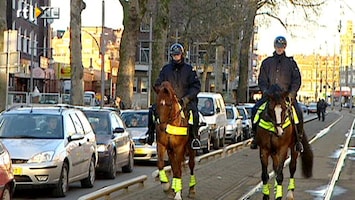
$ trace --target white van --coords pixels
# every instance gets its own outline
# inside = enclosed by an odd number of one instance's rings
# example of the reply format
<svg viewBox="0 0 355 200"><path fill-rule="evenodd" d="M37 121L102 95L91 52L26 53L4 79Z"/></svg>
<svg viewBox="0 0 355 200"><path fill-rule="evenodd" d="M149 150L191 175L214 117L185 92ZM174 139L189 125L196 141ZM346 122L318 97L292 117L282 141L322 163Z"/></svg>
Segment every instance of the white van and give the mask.
<svg viewBox="0 0 355 200"><path fill-rule="evenodd" d="M197 95L198 99L198 108L199 112L203 115L210 129L210 135L208 139L213 145L213 149L219 149L219 147L223 147L225 143L226 127L228 123L226 115L225 103L223 98L221 94L217 93L201 92Z"/></svg>

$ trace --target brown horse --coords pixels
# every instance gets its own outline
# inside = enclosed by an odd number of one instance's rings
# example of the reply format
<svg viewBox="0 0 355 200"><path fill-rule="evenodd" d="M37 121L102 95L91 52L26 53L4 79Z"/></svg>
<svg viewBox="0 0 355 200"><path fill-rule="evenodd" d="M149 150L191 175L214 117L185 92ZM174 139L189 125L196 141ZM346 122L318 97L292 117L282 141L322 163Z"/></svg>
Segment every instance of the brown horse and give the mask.
<svg viewBox="0 0 355 200"><path fill-rule="evenodd" d="M178 99L174 90L169 82L165 81L158 87L153 88L157 94L156 104L157 108L158 120L156 128L157 136L157 149L158 157L157 166L159 170L159 177L165 192L170 192L174 197L174 199L181 199L182 183L182 165L185 160L185 156L188 152L189 157L190 181L189 197L194 199L196 180L194 175L195 159L195 151L190 147L191 139L188 135L189 124L188 119L189 113L180 106ZM173 174L173 180L170 188L169 179L164 170L164 156L167 151L167 153L170 161Z"/></svg>
<svg viewBox="0 0 355 200"><path fill-rule="evenodd" d="M297 137L296 133L297 129L296 124L299 123L296 114L295 108L292 107L288 97L288 93L282 92L278 86L273 86L270 88L271 94L267 96L268 101L260 107L258 111L260 118L257 128L256 140L260 149L259 153L262 167L262 173L261 177L263 182L263 186L262 191L264 200L270 199L270 190L268 169L268 162L270 155L272 159L272 164L275 175L275 199L281 200L283 195L283 190L282 186L283 178L283 172L284 164L288 156L288 152L290 152L290 161L289 166L290 178L288 187L288 191L286 199L295 199L293 194L295 187L295 181L294 176L296 169L299 154L294 148ZM300 154L302 162L302 171L303 177L308 178L312 177L313 159L313 155L305 133L301 140L305 150Z"/></svg>

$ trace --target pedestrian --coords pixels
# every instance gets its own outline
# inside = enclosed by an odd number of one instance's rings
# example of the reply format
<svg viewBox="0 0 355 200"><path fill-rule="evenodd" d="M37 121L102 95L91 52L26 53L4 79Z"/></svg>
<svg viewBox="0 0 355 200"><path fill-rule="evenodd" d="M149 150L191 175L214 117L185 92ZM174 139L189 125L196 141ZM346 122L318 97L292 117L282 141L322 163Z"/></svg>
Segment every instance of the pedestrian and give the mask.
<svg viewBox="0 0 355 200"><path fill-rule="evenodd" d="M198 139L198 127L199 119L197 106L198 102L197 94L201 91L201 84L197 76L197 74L190 64L185 63L184 58L184 49L182 45L178 43L174 43L170 48L170 53L171 61L162 68L160 72L159 76L155 83L155 86L160 86L163 81L167 81L171 83L182 106L188 110L188 111L192 111L193 119L193 125L189 127L189 135L193 138L191 145L193 149L200 149L201 145Z"/></svg>
<svg viewBox="0 0 355 200"><path fill-rule="evenodd" d="M123 102L119 96L117 96L115 100L115 107L119 109L120 110L126 109L125 108L125 106Z"/></svg>
<svg viewBox="0 0 355 200"><path fill-rule="evenodd" d="M321 114L320 116L321 112L321 105L322 103L320 98L317 103L317 115L319 122L321 118Z"/></svg>
<svg viewBox="0 0 355 200"><path fill-rule="evenodd" d="M263 96L254 106L252 110L252 122L258 108L268 99L266 97L269 92L270 94L269 88L275 84L279 86L283 91L287 91L289 94L289 98L293 105L296 111L299 122L297 125L298 134L296 143L295 147L298 152L303 152L303 146L301 140L304 131L303 126L303 114L299 105L298 105L296 97L301 85L301 75L297 64L295 60L291 57L286 56L285 50L287 45L286 37L282 36L279 36L274 39L274 49L273 56L268 57L262 62L258 79L258 86L262 92ZM256 149L257 147L257 141L255 141L256 129L257 123L253 123L252 128L254 138L249 148Z"/></svg>
<svg viewBox="0 0 355 200"><path fill-rule="evenodd" d="M149 107L148 116L148 129L146 135L147 135L146 139L146 143L150 145L152 145L155 140L156 127L155 125L157 117L156 106L156 104L153 104L153 105Z"/></svg>
<svg viewBox="0 0 355 200"><path fill-rule="evenodd" d="M320 115L323 122L325 119L325 114L327 106L328 106L326 101L323 99L322 99L320 103Z"/></svg>

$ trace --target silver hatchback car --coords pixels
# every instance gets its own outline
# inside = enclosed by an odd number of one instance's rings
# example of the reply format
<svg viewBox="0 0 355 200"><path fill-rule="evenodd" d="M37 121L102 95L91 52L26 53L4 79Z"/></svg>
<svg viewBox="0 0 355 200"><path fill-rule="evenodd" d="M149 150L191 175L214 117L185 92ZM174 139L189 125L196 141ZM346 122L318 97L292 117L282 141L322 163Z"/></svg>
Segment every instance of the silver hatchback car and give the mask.
<svg viewBox="0 0 355 200"><path fill-rule="evenodd" d="M68 107L60 106L55 106L51 107L21 107L8 110L4 112L0 115L0 140L6 147L11 155L16 183L16 189L23 188L41 188L45 186L53 189L52 194L56 197L64 197L69 187L69 183L77 181L81 181L81 186L85 188L93 187L95 179L95 169L98 159L95 135L89 122L86 117L80 110Z"/></svg>

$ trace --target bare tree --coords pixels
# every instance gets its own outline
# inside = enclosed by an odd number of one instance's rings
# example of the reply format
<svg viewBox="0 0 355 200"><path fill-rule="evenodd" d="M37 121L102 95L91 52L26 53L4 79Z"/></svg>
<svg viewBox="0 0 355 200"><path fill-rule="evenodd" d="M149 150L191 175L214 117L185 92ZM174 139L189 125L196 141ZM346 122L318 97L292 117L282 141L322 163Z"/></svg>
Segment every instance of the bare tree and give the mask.
<svg viewBox="0 0 355 200"><path fill-rule="evenodd" d="M70 101L72 105L83 105L84 90L83 87L84 82L83 81L83 75L82 54L81 49L82 51L81 38L81 13L86 7L85 3L81 0L71 0L70 5L70 53L71 75L71 82ZM103 93L102 96L103 99Z"/></svg>
<svg viewBox="0 0 355 200"><path fill-rule="evenodd" d="M142 18L146 11L146 5L148 0L120 0L121 4L123 8L124 15L123 26L124 24L124 29L121 42L120 51L120 65L118 73L116 93L122 100L128 108L132 107L134 103L132 102L133 96L133 87L135 67L136 53L138 37L139 30L141 23Z"/></svg>
<svg viewBox="0 0 355 200"><path fill-rule="evenodd" d="M3 51L4 47L4 31L8 30L7 29L6 16L7 10L6 12L7 5L7 1L5 0L0 0L0 52L5 52ZM7 90L6 83L6 79L7 73L6 75L6 70L2 69L0 69L0 112L4 110L5 109L7 105L5 105L6 99L6 88Z"/></svg>

